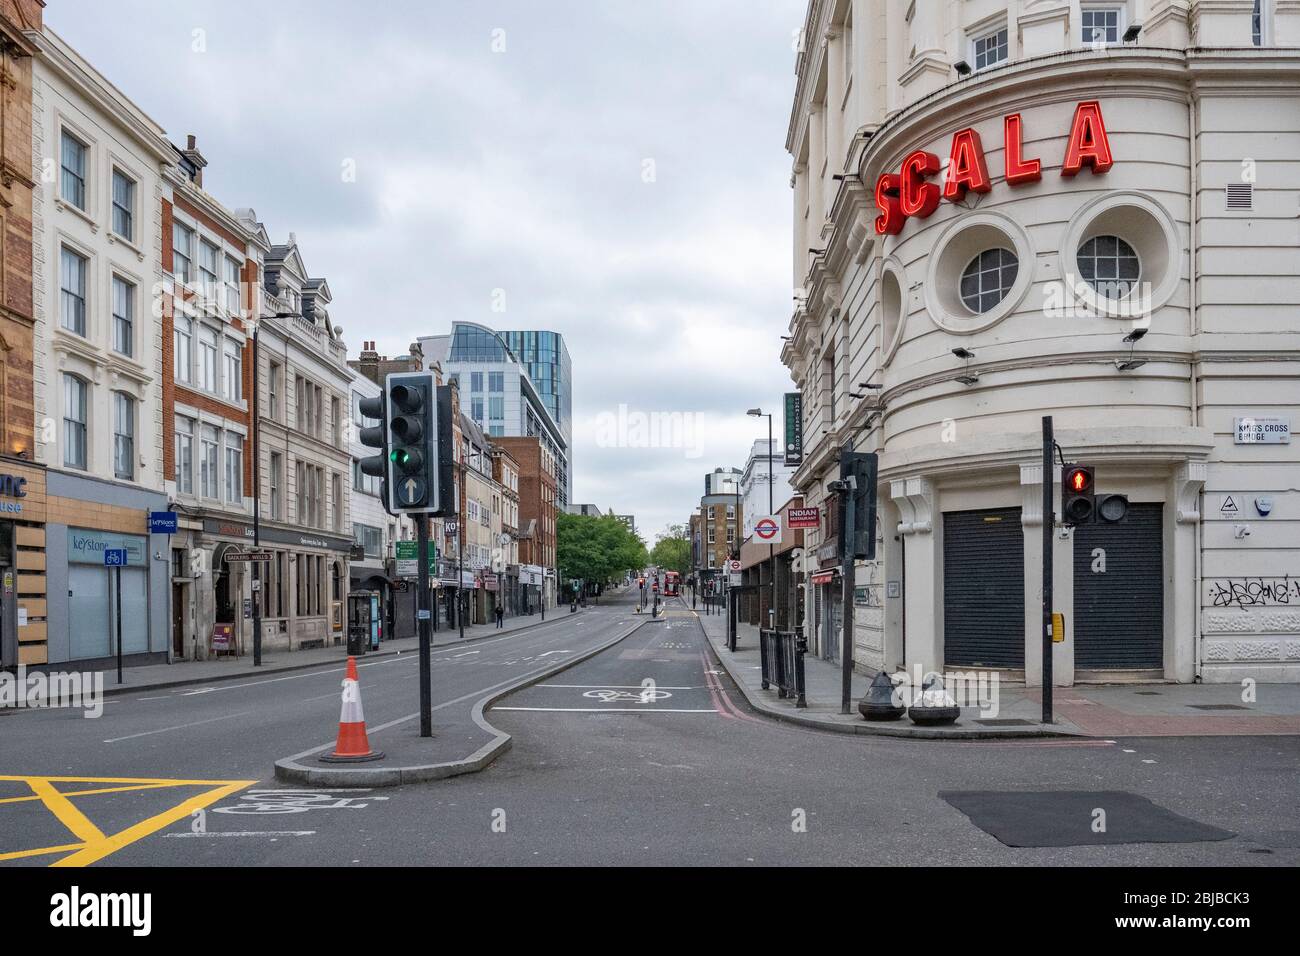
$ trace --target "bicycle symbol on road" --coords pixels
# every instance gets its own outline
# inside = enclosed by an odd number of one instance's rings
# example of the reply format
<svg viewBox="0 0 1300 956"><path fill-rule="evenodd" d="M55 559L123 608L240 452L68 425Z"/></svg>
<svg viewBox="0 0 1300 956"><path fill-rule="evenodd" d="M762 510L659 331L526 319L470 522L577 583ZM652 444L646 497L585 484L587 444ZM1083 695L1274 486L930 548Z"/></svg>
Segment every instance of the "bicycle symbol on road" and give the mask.
<svg viewBox="0 0 1300 956"><path fill-rule="evenodd" d="M632 691L612 689L603 689L587 691L582 695L586 698L594 698L606 703L624 702L649 703L672 697L671 692L648 688L637 691Z"/></svg>
<svg viewBox="0 0 1300 956"><path fill-rule="evenodd" d="M339 796L329 791L275 790L251 790L241 796L241 802L231 806L213 808L211 812L233 814L278 814L299 813L317 809L363 809L372 801L389 800L384 796ZM348 790L352 795L365 790Z"/></svg>

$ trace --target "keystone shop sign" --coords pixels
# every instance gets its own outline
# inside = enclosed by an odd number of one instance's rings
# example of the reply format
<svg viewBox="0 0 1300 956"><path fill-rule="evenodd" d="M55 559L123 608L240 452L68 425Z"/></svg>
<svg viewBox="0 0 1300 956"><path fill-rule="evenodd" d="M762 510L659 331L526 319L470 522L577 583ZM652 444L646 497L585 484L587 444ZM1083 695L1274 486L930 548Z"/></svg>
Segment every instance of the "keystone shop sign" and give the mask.
<svg viewBox="0 0 1300 956"><path fill-rule="evenodd" d="M782 543L781 525L775 516L768 516L758 517L754 527L754 539L760 543L777 544Z"/></svg>
<svg viewBox="0 0 1300 956"><path fill-rule="evenodd" d="M939 156L918 149L906 156L898 173L886 173L878 178L874 198L881 214L875 221L875 232L880 235L898 235L909 218L926 218L935 212L941 199L960 203L968 192L988 193L992 186L979 133L972 128L964 128L953 135L947 168L941 184L926 181L941 170ZM1105 173L1114 163L1099 101L1087 101L1077 104L1061 169L1061 176L1073 177L1087 164L1094 174ZM1024 157L1022 117L1018 113L1004 116L1004 176L1008 185L1017 186L1041 180L1041 159Z"/></svg>

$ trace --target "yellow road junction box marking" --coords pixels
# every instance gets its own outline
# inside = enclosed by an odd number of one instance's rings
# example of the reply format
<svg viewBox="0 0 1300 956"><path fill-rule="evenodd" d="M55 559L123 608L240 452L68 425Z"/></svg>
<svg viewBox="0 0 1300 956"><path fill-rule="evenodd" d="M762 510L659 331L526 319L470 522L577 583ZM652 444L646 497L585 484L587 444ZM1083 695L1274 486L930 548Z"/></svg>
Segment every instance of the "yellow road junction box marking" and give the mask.
<svg viewBox="0 0 1300 956"><path fill-rule="evenodd" d="M10 850L0 845L0 861L47 855L66 854L53 862L50 866L79 867L94 863L190 815L256 783L251 780L207 780L15 775L0 775L0 781L25 783L32 794L0 799L0 819L5 805L39 801L78 841L61 845ZM105 834L72 798L120 792L205 787L203 792L188 797L170 808L112 834ZM85 784L98 786L60 791L56 784Z"/></svg>

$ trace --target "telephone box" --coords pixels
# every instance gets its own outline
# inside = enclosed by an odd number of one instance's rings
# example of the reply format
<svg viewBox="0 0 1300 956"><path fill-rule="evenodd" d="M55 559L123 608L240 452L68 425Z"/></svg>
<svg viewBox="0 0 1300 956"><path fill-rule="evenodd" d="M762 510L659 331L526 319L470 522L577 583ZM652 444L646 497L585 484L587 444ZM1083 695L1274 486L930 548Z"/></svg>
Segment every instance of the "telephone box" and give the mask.
<svg viewBox="0 0 1300 956"><path fill-rule="evenodd" d="M366 651L378 647L376 638L378 623L378 616L375 597L371 592L351 592L348 596L348 623L347 642L349 655L363 655Z"/></svg>

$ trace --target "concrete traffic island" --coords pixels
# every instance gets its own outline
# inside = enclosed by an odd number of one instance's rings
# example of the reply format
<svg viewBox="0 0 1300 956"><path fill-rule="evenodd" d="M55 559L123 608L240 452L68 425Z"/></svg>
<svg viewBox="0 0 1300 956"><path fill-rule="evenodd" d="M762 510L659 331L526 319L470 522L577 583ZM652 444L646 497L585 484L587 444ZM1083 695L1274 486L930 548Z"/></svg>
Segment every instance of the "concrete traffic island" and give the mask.
<svg viewBox="0 0 1300 956"><path fill-rule="evenodd" d="M320 759L336 747L333 741L275 761L274 777L282 782L334 788L399 786L481 771L510 749L512 738L486 721L485 711L495 702L519 690L560 673L616 645L648 622L648 618L632 622L614 637L542 671L529 674L507 684L433 706L434 736L430 739L419 736L419 712L367 729L370 736L382 735L375 747L382 745L384 757L357 764L329 764Z"/></svg>

